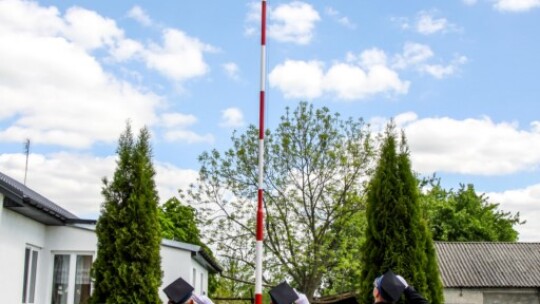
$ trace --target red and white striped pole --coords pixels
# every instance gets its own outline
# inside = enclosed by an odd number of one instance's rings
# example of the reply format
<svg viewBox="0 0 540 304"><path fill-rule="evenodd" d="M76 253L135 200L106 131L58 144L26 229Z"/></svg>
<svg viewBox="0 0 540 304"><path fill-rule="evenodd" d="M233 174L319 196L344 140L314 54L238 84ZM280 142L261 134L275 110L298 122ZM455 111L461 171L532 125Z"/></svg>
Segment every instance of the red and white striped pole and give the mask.
<svg viewBox="0 0 540 304"><path fill-rule="evenodd" d="M264 170L264 120L265 98L266 66L266 0L261 0L261 64L260 69L261 73L260 82L260 97L259 120L259 156L258 195L256 237L256 247L255 296L255 304L262 304L262 289L263 255L264 215L264 202L263 198L264 194L264 186L263 182Z"/></svg>

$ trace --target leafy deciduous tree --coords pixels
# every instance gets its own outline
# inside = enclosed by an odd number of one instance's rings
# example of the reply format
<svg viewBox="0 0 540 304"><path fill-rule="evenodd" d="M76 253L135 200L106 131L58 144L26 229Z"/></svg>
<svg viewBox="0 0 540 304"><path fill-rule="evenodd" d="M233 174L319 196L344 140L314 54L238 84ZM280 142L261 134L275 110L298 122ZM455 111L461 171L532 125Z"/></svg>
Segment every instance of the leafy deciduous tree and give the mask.
<svg viewBox="0 0 540 304"><path fill-rule="evenodd" d="M343 252L353 251L360 242L350 241L362 235L350 234L352 227L342 224L364 210L363 201L355 198L361 197L364 190L363 180L368 176L373 153L369 133L361 120L342 120L338 114L333 114L326 108L316 109L303 101L292 113L288 108L274 132L266 130L264 183L265 207L265 228L264 283L275 283L285 278L310 298L323 282L329 282L328 274L343 262ZM193 203L200 202L209 222L205 227L206 232L218 246L223 258L233 260L222 264L233 265L238 269L252 268L243 279L252 279L254 266L255 216L258 182L258 129L251 125L244 134L232 136L232 147L222 153L215 150L201 154L200 159L202 166L198 183L190 192Z"/></svg>
<svg viewBox="0 0 540 304"><path fill-rule="evenodd" d="M197 226L196 215L196 210L192 207L183 205L176 197L172 197L159 207L159 217L163 239L164 238L198 245L202 244L200 237L200 232Z"/></svg>
<svg viewBox="0 0 540 304"><path fill-rule="evenodd" d="M433 236L434 240L441 241L499 241L512 242L517 240L518 233L514 228L515 225L523 224L519 218L519 212L515 214L498 210L499 204L490 203L485 195L476 193L474 185L470 184L466 185L461 185L457 191L443 189L440 185L440 180L432 180L431 189L422 195L422 204L425 210Z"/></svg>

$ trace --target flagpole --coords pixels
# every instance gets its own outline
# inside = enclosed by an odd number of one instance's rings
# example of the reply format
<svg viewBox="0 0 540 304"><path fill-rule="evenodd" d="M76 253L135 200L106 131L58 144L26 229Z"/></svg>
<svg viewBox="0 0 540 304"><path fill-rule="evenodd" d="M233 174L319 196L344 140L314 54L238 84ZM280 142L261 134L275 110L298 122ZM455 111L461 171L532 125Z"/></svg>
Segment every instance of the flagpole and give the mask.
<svg viewBox="0 0 540 304"><path fill-rule="evenodd" d="M264 187L263 183L264 169L264 120L265 98L266 66L266 0L261 0L261 35L260 74L259 117L259 163L258 167L259 171L258 178L258 195L256 233L256 251L255 292L255 304L262 304L262 269L263 255L264 223Z"/></svg>

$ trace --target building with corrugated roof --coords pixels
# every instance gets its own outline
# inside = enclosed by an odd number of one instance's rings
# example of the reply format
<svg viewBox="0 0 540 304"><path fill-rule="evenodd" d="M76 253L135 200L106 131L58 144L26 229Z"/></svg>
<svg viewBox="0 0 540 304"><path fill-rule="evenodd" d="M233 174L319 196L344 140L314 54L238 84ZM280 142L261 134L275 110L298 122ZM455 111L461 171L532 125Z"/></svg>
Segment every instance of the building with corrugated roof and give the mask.
<svg viewBox="0 0 540 304"><path fill-rule="evenodd" d="M540 304L540 243L506 242L436 242L436 248L441 276L444 288L445 304L494 304L505 303Z"/></svg>

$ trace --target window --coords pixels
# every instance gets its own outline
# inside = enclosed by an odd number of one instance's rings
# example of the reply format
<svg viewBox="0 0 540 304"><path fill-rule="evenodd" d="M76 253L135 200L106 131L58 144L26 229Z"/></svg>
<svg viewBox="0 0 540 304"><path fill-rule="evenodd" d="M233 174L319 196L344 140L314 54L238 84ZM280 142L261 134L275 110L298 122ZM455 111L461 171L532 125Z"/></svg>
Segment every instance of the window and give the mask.
<svg viewBox="0 0 540 304"><path fill-rule="evenodd" d="M204 295L205 294L204 289L204 274L202 271L200 274L200 294Z"/></svg>
<svg viewBox="0 0 540 304"><path fill-rule="evenodd" d="M70 260L70 255L54 255L53 277L52 298L52 304L67 304L68 298L68 292Z"/></svg>
<svg viewBox="0 0 540 304"><path fill-rule="evenodd" d="M196 268L193 268L192 279L192 284L193 288L196 288L196 277L197 273Z"/></svg>
<svg viewBox="0 0 540 304"><path fill-rule="evenodd" d="M75 282L74 304L81 304L88 303L90 297L91 291L91 287L90 270L92 263L92 256L88 255L77 255L76 271Z"/></svg>
<svg viewBox="0 0 540 304"><path fill-rule="evenodd" d="M91 293L91 287L90 270L92 263L93 255L83 254L65 253L67 254L55 254L54 258L52 288L52 304L87 304Z"/></svg>
<svg viewBox="0 0 540 304"><path fill-rule="evenodd" d="M24 275L23 280L23 286L22 303L26 304L35 303L36 276L37 272L38 252L37 248L31 247L26 247L25 250Z"/></svg>

